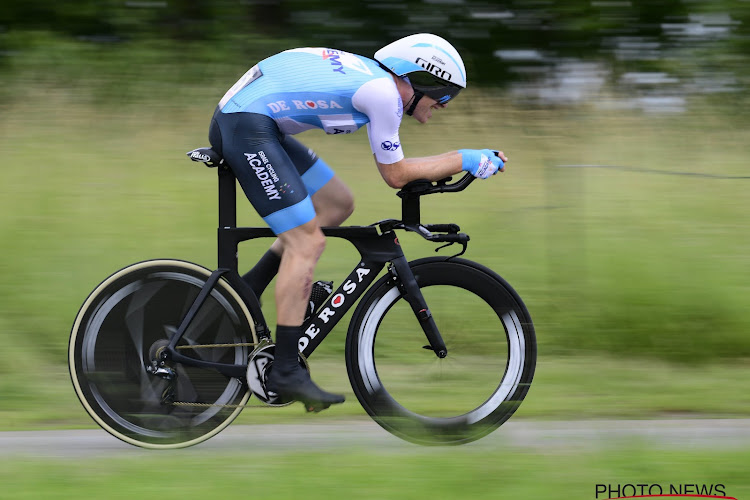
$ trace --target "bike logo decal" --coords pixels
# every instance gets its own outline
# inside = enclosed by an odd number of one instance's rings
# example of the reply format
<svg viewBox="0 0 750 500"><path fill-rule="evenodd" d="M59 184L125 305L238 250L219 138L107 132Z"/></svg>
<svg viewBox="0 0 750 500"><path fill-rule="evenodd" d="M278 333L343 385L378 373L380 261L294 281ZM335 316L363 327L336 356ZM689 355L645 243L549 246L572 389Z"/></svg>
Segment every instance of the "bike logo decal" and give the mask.
<svg viewBox="0 0 750 500"><path fill-rule="evenodd" d="M335 309L337 309L345 302L345 296L340 293L334 295L331 301L331 306L335 308L334 310L326 306L318 315L318 318L322 320L324 323L328 323L330 318L336 314ZM357 287L357 285L363 281L364 276L370 273L370 269L364 268L358 268L356 271L358 279L358 283L355 283L350 280L344 283L342 289L349 295L355 291Z"/></svg>
<svg viewBox="0 0 750 500"><path fill-rule="evenodd" d="M371 270L364 267L360 267L356 270L357 278L357 282L348 279L341 287L344 293L336 293L330 300L331 307L327 306L322 309L316 317L325 323L328 323L331 317L335 316L338 310L345 302L347 296L355 292L358 286L363 280L366 275L370 274ZM300 351L304 350L308 345L310 340L316 337L322 330L314 324L316 323L311 323L305 331L303 336L300 338L298 346Z"/></svg>

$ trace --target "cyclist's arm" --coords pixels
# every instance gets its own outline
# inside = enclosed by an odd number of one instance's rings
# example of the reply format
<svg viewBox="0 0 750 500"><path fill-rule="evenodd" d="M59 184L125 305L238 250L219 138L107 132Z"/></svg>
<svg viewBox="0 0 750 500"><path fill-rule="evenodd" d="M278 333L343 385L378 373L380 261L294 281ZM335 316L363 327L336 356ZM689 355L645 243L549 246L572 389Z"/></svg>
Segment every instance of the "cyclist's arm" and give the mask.
<svg viewBox="0 0 750 500"><path fill-rule="evenodd" d="M375 161L383 178L389 186L397 189L403 187L406 183L419 179L424 179L435 181L466 171L470 171L476 176L481 175L481 178L486 178L492 173L496 173L498 165L494 165L493 170L485 171L484 175L475 173L476 167L469 168L471 161L464 169L464 153L470 152L481 153L483 151L467 150L449 152L439 155L417 158L404 158L393 163L382 163L375 156ZM498 171L504 171L502 162L508 162L507 158L502 151L485 150L487 155L496 155L501 160Z"/></svg>
<svg viewBox="0 0 750 500"><path fill-rule="evenodd" d="M423 179L434 181L460 173L462 169L462 156L457 150L429 157L409 158L404 158L394 163L386 164L382 163L375 158L378 169L385 182L391 187L397 189L414 180Z"/></svg>
<svg viewBox="0 0 750 500"><path fill-rule="evenodd" d="M403 114L403 106L395 83L390 77L372 80L362 85L354 95L352 101L354 108L368 116L369 122L367 126L368 136L376 164L384 180L389 186L397 189L414 180L423 179L434 181L460 173L464 168L464 158L461 152L455 151L433 156L414 158L405 158L400 142L399 128ZM508 161L500 151L498 155L503 161Z"/></svg>

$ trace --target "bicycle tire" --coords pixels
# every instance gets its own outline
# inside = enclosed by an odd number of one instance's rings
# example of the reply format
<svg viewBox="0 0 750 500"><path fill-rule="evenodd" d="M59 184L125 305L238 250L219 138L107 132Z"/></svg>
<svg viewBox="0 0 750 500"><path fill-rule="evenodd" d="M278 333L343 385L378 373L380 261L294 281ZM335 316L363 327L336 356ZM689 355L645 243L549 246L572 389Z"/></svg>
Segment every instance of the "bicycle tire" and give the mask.
<svg viewBox="0 0 750 500"><path fill-rule="evenodd" d="M86 410L98 425L114 436L130 444L147 448L176 448L194 445L220 432L239 414L251 395L244 380L227 377L214 371L177 364L170 366L177 375L173 390L174 403L161 397L170 384L167 380L146 371L159 348L165 346L210 275L209 270L192 263L176 260L154 260L137 263L117 271L94 289L81 308L74 322L69 343L69 371L76 394ZM257 343L251 316L240 296L224 279L219 279L177 346L182 354L210 361L245 364L252 347L243 344ZM210 344L223 346L203 348L183 347Z"/></svg>
<svg viewBox="0 0 750 500"><path fill-rule="evenodd" d="M536 344L534 328L528 311L519 296L507 282L488 268L464 259L435 257L412 261L410 265L448 349L447 358L439 359L433 351L425 348L426 338L394 278L387 274L373 285L355 310L347 335L346 348L347 369L352 387L363 408L383 428L404 440L425 445L446 445L467 443L487 435L510 418L526 395L533 378L536 360Z"/></svg>

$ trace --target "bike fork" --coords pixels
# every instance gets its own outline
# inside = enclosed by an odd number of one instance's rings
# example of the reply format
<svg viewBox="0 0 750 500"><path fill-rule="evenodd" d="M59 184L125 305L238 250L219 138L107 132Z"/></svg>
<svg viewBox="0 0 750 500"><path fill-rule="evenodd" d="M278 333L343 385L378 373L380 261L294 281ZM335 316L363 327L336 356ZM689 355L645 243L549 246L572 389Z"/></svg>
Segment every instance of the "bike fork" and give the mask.
<svg viewBox="0 0 750 500"><path fill-rule="evenodd" d="M403 256L392 261L391 273L397 278L397 283L406 300L409 304L418 320L423 331L430 345L424 347L433 351L439 359L447 357L447 349L414 276L406 258Z"/></svg>

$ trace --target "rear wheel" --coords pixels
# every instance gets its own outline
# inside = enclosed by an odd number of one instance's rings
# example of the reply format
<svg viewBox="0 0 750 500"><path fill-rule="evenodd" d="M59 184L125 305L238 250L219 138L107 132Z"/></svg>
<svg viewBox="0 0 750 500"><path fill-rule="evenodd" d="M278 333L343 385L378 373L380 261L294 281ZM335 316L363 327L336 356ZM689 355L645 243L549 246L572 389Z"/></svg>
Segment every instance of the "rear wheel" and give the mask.
<svg viewBox="0 0 750 500"><path fill-rule="evenodd" d="M138 263L118 271L103 282L91 293L76 317L69 344L69 368L75 390L85 409L102 428L128 443L149 448L171 448L193 445L211 437L227 426L239 413L250 395L244 380L224 376L214 371L167 362L163 367L153 363L179 325L211 273L206 269L191 263L174 260L157 260ZM241 299L225 280L220 278L177 346L181 354L203 360L231 364L246 364L253 345L257 343L250 314Z"/></svg>
<svg viewBox="0 0 750 500"><path fill-rule="evenodd" d="M528 311L514 290L500 277L489 269L472 262L460 259L432 258L411 262L412 270L448 349L448 357L440 360L432 350L424 349L427 341L418 321L393 278L386 275L370 289L356 310L347 337L347 367L354 391L366 411L385 429L406 440L422 444L461 444L481 438L510 418L527 393L533 377L536 358L535 334Z"/></svg>

